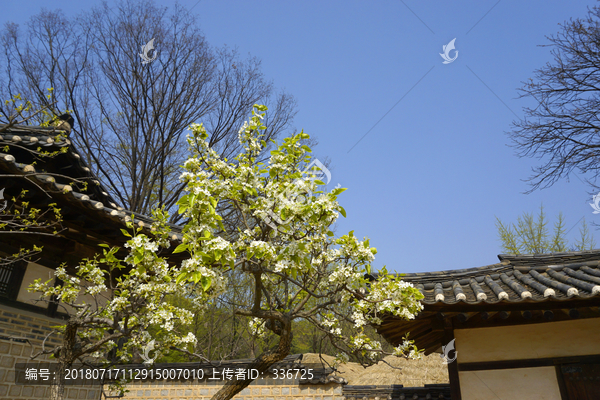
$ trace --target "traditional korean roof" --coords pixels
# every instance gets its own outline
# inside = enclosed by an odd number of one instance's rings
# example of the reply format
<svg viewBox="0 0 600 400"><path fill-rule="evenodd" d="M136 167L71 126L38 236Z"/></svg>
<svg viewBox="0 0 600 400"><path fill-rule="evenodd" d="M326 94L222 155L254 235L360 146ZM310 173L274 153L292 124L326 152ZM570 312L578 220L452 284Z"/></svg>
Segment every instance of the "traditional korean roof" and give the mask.
<svg viewBox="0 0 600 400"><path fill-rule="evenodd" d="M392 343L397 345L408 331L420 348L425 349L427 355L441 347L445 328L466 328L534 323L582 318L600 318L600 250L587 251L526 255L499 255L499 263L477 268L404 274L402 279L413 284L425 296L422 300L423 310L414 320L407 321L387 315L377 330ZM377 279L376 273L372 278Z"/></svg>
<svg viewBox="0 0 600 400"><path fill-rule="evenodd" d="M446 304L455 304L461 302L471 304L486 303L536 301L545 301L549 299L564 300L574 298L586 299L600 294L600 250L591 251L534 255L499 255L501 262L483 267L460 270L405 274L402 279L415 285L425 297L422 301L425 304L435 304L439 302Z"/></svg>
<svg viewBox="0 0 600 400"><path fill-rule="evenodd" d="M5 188L4 196L6 200L20 194L23 189L27 190L26 199L33 207L42 208L53 202L59 206L65 225L69 229L63 236L78 242L84 241L88 245L92 247L99 243L120 244L125 240L119 228L125 228L127 222L131 222L149 232L152 222L151 218L129 211L118 205L93 174L83 158L77 151L68 137L68 132L55 127L13 126L0 125L0 189ZM171 224L171 240L176 241L181 240L181 228ZM6 243L2 250L10 252L10 243ZM47 239L56 242L57 247L61 247L61 240ZM11 247L18 249L20 243L16 243ZM53 156L44 155L49 153Z"/></svg>

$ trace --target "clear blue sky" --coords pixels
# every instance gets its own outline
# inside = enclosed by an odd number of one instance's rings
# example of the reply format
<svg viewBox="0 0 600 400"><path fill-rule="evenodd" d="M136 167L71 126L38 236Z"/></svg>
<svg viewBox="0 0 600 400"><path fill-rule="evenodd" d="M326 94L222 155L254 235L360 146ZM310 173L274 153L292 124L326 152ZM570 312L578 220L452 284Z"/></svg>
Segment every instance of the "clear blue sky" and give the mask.
<svg viewBox="0 0 600 400"><path fill-rule="evenodd" d="M517 100L517 88L550 58L549 49L537 46L548 42L544 37L558 32L560 23L572 17L583 17L594 1L456 1L448 2L397 1L248 1L186 0L181 3L197 15L202 29L211 45L237 47L240 53L260 57L265 75L294 95L300 107L294 125L319 139L316 156L332 158L332 184L350 188L339 199L349 215L338 223L338 234L353 229L358 236L368 236L378 251L375 268L387 265L391 271L412 272L467 268L495 263L500 250L494 217L511 222L525 211L537 211L542 201L550 218L563 211L569 229L584 216L588 222L600 222L600 217L591 213L589 188L576 177L529 195L522 194L529 188L522 180L528 177L537 160L516 158L505 134L514 119L522 117L527 100ZM0 22L13 21L21 24L43 7L61 8L71 16L98 2L30 0L5 2ZM443 65L442 47L454 38L458 57L452 64ZM573 239L577 226L568 236Z"/></svg>

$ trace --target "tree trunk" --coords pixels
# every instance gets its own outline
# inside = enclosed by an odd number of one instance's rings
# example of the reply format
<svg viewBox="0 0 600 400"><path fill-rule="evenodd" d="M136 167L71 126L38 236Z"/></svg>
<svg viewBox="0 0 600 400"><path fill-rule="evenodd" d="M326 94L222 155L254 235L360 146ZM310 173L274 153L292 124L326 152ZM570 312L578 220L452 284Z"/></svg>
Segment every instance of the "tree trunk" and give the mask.
<svg viewBox="0 0 600 400"><path fill-rule="evenodd" d="M56 374L53 378L51 385L50 396L50 400L61 400L65 399L65 373L67 366L63 361L59 361L58 366L58 370L57 368Z"/></svg>
<svg viewBox="0 0 600 400"><path fill-rule="evenodd" d="M77 325L68 322L66 326L63 338L63 344L58 357L58 368L56 374L53 378L51 386L50 400L65 400L65 383L66 369L71 367L75 358L74 349L76 341Z"/></svg>
<svg viewBox="0 0 600 400"><path fill-rule="evenodd" d="M269 369L274 364L284 359L289 353L291 349L292 340L291 321L286 321L282 330L281 330L279 342L276 349L267 351L254 360L248 367L249 370L257 370L261 374ZM237 380L234 379L227 382L210 400L230 400L237 394L252 383L255 379Z"/></svg>

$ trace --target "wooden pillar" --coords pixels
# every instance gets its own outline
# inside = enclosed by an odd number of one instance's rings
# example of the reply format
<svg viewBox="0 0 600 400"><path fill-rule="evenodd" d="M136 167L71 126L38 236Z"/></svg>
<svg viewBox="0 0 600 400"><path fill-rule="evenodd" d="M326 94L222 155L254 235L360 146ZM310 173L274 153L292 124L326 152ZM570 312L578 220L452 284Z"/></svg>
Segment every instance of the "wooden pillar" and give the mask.
<svg viewBox="0 0 600 400"><path fill-rule="evenodd" d="M451 400L462 400L460 388L459 374L458 369L458 360L454 360L454 361L448 364L448 371L451 390ZM443 345L446 346L450 342L455 339L453 331L452 321L449 317L444 320L444 326ZM456 341L455 344L456 347Z"/></svg>

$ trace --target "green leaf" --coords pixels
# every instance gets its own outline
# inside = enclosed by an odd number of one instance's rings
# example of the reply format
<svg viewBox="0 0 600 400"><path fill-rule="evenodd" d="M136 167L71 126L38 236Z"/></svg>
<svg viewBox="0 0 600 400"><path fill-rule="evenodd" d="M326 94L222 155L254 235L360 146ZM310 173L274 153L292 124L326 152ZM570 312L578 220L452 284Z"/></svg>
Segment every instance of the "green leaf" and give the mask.
<svg viewBox="0 0 600 400"><path fill-rule="evenodd" d="M173 254L181 253L182 252L187 250L189 245L181 243L183 244L178 245L173 252Z"/></svg>
<svg viewBox="0 0 600 400"><path fill-rule="evenodd" d="M211 284L211 278L209 277L203 276L200 281L202 287L205 292L210 288Z"/></svg>
<svg viewBox="0 0 600 400"><path fill-rule="evenodd" d="M121 229L122 234L127 237L132 237L132 235L124 229Z"/></svg>
<svg viewBox="0 0 600 400"><path fill-rule="evenodd" d="M325 183L323 181L319 180L315 180L314 182L319 185L325 185Z"/></svg>
<svg viewBox="0 0 600 400"><path fill-rule="evenodd" d="M186 279L188 275L187 273L183 273L179 274L179 275L176 280L176 284L178 284L182 281Z"/></svg>
<svg viewBox="0 0 600 400"><path fill-rule="evenodd" d="M344 218L346 218L346 212L344 208L340 206L339 205L338 209Z"/></svg>
<svg viewBox="0 0 600 400"><path fill-rule="evenodd" d="M107 244L98 244L98 246L102 247L109 248L109 245Z"/></svg>
<svg viewBox="0 0 600 400"><path fill-rule="evenodd" d="M176 204L179 205L179 209L178 212L179 214L183 214L189 207L190 203L190 200L189 195L184 195L178 200Z"/></svg>

